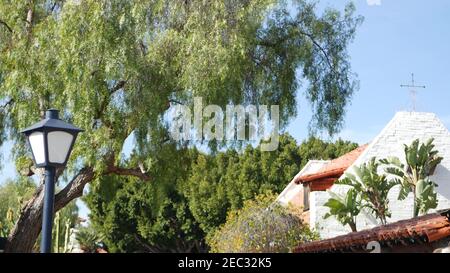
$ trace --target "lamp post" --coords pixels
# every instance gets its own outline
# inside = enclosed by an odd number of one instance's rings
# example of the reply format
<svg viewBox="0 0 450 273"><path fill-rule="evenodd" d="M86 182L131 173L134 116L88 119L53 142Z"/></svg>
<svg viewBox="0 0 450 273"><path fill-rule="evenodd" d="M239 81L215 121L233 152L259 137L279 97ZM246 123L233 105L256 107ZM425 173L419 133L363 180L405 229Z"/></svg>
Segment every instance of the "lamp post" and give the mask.
<svg viewBox="0 0 450 273"><path fill-rule="evenodd" d="M45 169L45 175L44 184L45 188L42 224L41 253L47 253L51 252L51 246L52 230L54 207L54 199L55 177L56 168L64 168L69 157L78 133L83 131L73 125L60 120L58 116L58 110L52 109L46 111L46 118L22 131L26 136L28 144L31 148L34 163L36 167Z"/></svg>

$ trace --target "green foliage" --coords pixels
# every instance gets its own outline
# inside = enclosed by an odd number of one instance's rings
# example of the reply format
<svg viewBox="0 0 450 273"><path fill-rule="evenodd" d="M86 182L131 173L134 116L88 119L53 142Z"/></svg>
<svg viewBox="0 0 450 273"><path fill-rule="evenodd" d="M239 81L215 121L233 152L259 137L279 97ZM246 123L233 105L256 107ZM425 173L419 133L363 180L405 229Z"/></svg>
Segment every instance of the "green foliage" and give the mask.
<svg viewBox="0 0 450 273"><path fill-rule="evenodd" d="M330 212L324 215L324 219L328 218L332 216L336 217L339 222L343 225L349 225L353 232L357 231L356 226L356 218L359 214L363 206L360 193L354 188L349 189L344 197L342 197L330 191L328 191L331 196L331 198L323 205L330 208Z"/></svg>
<svg viewBox="0 0 450 273"><path fill-rule="evenodd" d="M168 141L168 130L171 120L166 117L173 105L179 103L192 106L194 97L201 96L205 104L214 104L224 107L229 104L279 105L281 127L285 126L291 118L297 114L296 93L302 83L306 87L305 94L313 108L312 129L323 130L333 135L341 128L346 108L357 86L356 76L352 73L347 50L362 19L354 15L355 9L352 3L342 12L329 8L319 15L314 1L298 0L289 6L282 0L212 1L197 0L183 1L155 0L57 0L0 1L0 144L8 137L14 144L14 157L20 173L28 173L31 165L24 139L18 132L41 118L47 108L60 109L62 118L86 130L79 137L71 155L66 174L77 174L81 168L92 167L95 178L107 180L105 170L112 165L125 165L130 168L140 168L159 174L169 169L170 164L158 164L152 156L160 152L159 145ZM274 172L268 169L261 175L268 176L271 182L255 182L259 177L250 161L245 162L245 172L234 171L231 175L240 177L240 181L251 178L248 183L242 185L245 199L252 197L255 184L262 183L261 188L281 188L277 181L293 173L294 168L281 169L284 158L278 162L270 156L266 156L281 170ZM128 203L147 203L139 193L148 194L156 189L131 188L139 195L134 199L125 186L111 191L115 198L124 198L124 204L99 198L94 204L106 214L114 213L129 215L135 207L121 207ZM217 224L230 206L239 207L244 199L225 187L219 187L205 210L214 211L219 207L212 223ZM146 221L148 206L129 222L143 225L164 211L161 206L151 207L153 217ZM132 161L126 162L121 156L125 140L134 136ZM145 241L153 244L156 237L151 231L144 229ZM161 204L166 202L167 195L155 196L151 201ZM174 192L184 198L184 194L173 188L163 192ZM206 230L210 230L205 217L201 225ZM224 156L223 160L236 160L236 156ZM182 154L185 143L176 143ZM213 184L218 176L214 173L209 176ZM251 154L255 159L262 158L253 150ZM230 199L221 208L222 197ZM184 210L181 204L181 208L170 208L172 212ZM200 214L195 208L192 213L198 219ZM186 201L190 210L194 205L190 200ZM170 180L170 175L162 175L164 180ZM202 194L207 196L209 190L202 190ZM159 172L152 170L156 163ZM163 189L170 184L163 181ZM118 250L126 249L125 243ZM110 220L113 226L116 220Z"/></svg>
<svg viewBox="0 0 450 273"><path fill-rule="evenodd" d="M343 13L330 8L319 16L313 3L302 0L293 2L293 9L288 9L284 2L274 0L228 1L104 0L57 1L51 3L45 0L18 0L13 3L9 1L0 1L0 100L4 106L1 112L1 136L8 134L16 144L15 155L18 161L25 156L24 142L18 131L39 119L45 109L52 107L61 110L63 118L86 130L75 145L70 166L95 166L96 171L104 168L105 158L111 154L120 155L125 139L133 132L136 139L135 152L146 158L152 153L150 142L167 139L167 120L162 118L170 105L177 102L192 106L193 96L202 96L206 104L216 104L223 107L228 104L279 104L281 111L281 121L284 126L296 113L296 92L300 83L295 72L301 70L307 84L306 94L314 110L313 127L334 134L341 127L346 107L357 85L348 60L347 49L362 19L354 14L355 8L350 3Z"/></svg>
<svg viewBox="0 0 450 273"><path fill-rule="evenodd" d="M198 152L194 149L190 150L179 150L175 145L169 144L159 145L158 150L148 161L152 161L152 167L149 175L155 178L150 182L145 182L138 179L114 176L103 177L93 184L88 195L84 199L91 211L90 218L93 228L104 235L104 241L110 252L197 252L204 251L203 239L204 235L189 210L186 199L180 192L179 187L187 180L191 159L195 157Z"/></svg>
<svg viewBox="0 0 450 273"><path fill-rule="evenodd" d="M358 144L340 139L334 142L326 142L316 137L310 137L301 144L299 148L299 152L301 156L301 167L305 166L307 162L311 159L321 159L325 160L337 158L355 149L359 146Z"/></svg>
<svg viewBox="0 0 450 273"><path fill-rule="evenodd" d="M269 193L256 196L254 200L249 200L245 201L243 207L238 210L233 210L228 213L226 223L214 232L208 239L208 243L211 247L211 252L258 253L268 253L289 252L294 247L302 243L318 239L318 235L310 230L297 216L286 208L274 203L276 195Z"/></svg>
<svg viewBox="0 0 450 273"><path fill-rule="evenodd" d="M330 192L333 195L325 205L330 208L330 212L325 215L325 219L333 215L344 225L349 224L354 232L356 229L356 217L359 213L361 209L365 207L369 208L382 223L386 224L386 218L390 217L388 194L391 188L398 184L402 185L398 199L403 201L411 191L414 195L414 216L421 214L425 214L428 210L437 207L437 194L434 189L437 185L428 178L433 174L438 164L442 161L442 157L438 156L438 152L433 144L433 139L430 139L425 143L420 144L419 140L415 139L410 146L404 145L405 157L407 163L406 166L401 163L400 159L393 157L386 159L377 160L373 157L367 162L358 167L353 168L353 173L347 172L344 179L339 180L337 184L347 185L352 187L347 194L344 199ZM388 179L387 175L391 175L393 177Z"/></svg>
<svg viewBox="0 0 450 273"><path fill-rule="evenodd" d="M168 143L157 146L158 151L147 160L153 164L149 174L155 179L148 183L137 179L114 176L103 177L91 185L89 194L84 198L91 212L90 219L94 228L105 236L104 241L111 252L132 252L136 251L155 252L173 252L206 251L205 236L212 233L220 226L225 223L228 211L241 209L245 201L253 199L257 195L267 191L280 192L301 168L301 164L309 159L330 159L330 156L336 157L358 146L353 143L337 141L334 149L334 143L324 142L318 139L311 139L304 142L299 146L293 138L287 134L281 135L278 151L262 153L259 148L249 146L241 151L229 150L210 155L198 152L195 148L181 150L172 144ZM317 149L312 156L312 153L303 154L313 141ZM127 164L133 164L132 159Z"/></svg>
<svg viewBox="0 0 450 273"><path fill-rule="evenodd" d="M337 146L333 143L327 143L315 138L308 139L299 146L291 136L285 134L280 136L280 142L277 150L269 153L260 152L259 146L254 148L249 145L241 154L234 151L227 151L213 156L200 154L193 164L191 175L183 186L184 193L188 200L191 211L205 233L209 233L225 222L228 211L242 208L243 202L267 191L280 192L284 189L286 183L292 179L309 159L331 159L339 156L357 147L356 143L337 141Z"/></svg>
<svg viewBox="0 0 450 273"><path fill-rule="evenodd" d="M31 198L36 188L35 184L29 179L22 178L16 181L7 181L0 185L0 237L7 237L11 229L14 225L21 211L22 206Z"/></svg>
<svg viewBox="0 0 450 273"><path fill-rule="evenodd" d="M380 174L383 166L382 161L371 158L368 162L352 169L354 173L346 172L344 179L338 180L336 184L341 184L348 185L354 188L359 195L360 193L363 204L363 207L369 208L381 222L383 224L387 223L386 218L391 216L388 206L389 205L388 194L392 187L398 184L397 180L387 179L386 174Z"/></svg>
<svg viewBox="0 0 450 273"><path fill-rule="evenodd" d="M438 204L437 195L435 188L437 185L432 181L428 179L424 180L422 179L417 182L415 191L416 201L415 207L418 215L426 214L430 209L436 208Z"/></svg>
<svg viewBox="0 0 450 273"><path fill-rule="evenodd" d="M91 221L95 229L104 234L104 241L111 252L177 252L204 251L201 247L203 234L199 229L197 224L192 217L187 207L186 201L175 191L166 192L162 191L152 184L146 184L135 179L116 179L112 177L101 180L98 188L93 191L86 198L91 209ZM107 202L100 197L93 196L109 188L111 182L117 185L112 199ZM160 200L155 200L158 194ZM94 205L100 206L95 209Z"/></svg>
<svg viewBox="0 0 450 273"><path fill-rule="evenodd" d="M429 179L429 178L434 172L437 166L441 162L443 158L439 156L437 151L433 143L434 139L432 138L425 143L421 143L418 139L414 140L410 146L404 145L406 165L402 164L398 158L390 158L384 161L384 163L390 165L386 168L386 172L394 176L401 185L402 187L398 199L403 201L411 191L414 196L414 216L427 213L429 210L437 207L437 196L434 188L438 185Z"/></svg>
<svg viewBox="0 0 450 273"><path fill-rule="evenodd" d="M76 234L76 239L79 245L81 250L82 250L86 253L95 253L98 248L100 247L102 239L101 235L99 235L99 233L93 229L89 227L82 227L80 228L79 228Z"/></svg>

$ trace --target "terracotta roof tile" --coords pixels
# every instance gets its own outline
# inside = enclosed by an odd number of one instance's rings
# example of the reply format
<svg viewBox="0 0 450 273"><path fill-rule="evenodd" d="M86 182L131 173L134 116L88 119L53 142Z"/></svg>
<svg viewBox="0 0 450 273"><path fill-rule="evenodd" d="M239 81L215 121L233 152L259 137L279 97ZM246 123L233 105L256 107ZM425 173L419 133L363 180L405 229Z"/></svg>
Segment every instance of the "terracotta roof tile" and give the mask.
<svg viewBox="0 0 450 273"><path fill-rule="evenodd" d="M338 178L346 171L368 146L368 144L365 144L346 154L340 157L330 161L331 162L321 168L316 172L312 174L301 176L296 179L295 183L299 184L300 183L320 181L321 179L328 178Z"/></svg>
<svg viewBox="0 0 450 273"><path fill-rule="evenodd" d="M413 244L419 242L434 242L450 236L450 208L439 212L419 217L400 221L383 226L379 226L372 229L355 232L329 239L302 244L293 251L299 253L318 252L338 252L361 248L365 248L367 244L372 241L376 241L383 245Z"/></svg>

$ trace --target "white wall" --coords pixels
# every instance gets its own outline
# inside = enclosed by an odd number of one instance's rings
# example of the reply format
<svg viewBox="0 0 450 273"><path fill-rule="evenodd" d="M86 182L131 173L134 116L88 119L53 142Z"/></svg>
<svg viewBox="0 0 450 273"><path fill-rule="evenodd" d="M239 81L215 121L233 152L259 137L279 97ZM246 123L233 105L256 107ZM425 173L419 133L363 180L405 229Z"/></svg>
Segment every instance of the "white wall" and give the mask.
<svg viewBox="0 0 450 273"><path fill-rule="evenodd" d="M353 166L358 166L373 157L384 158L391 156L397 156L404 162L404 152L403 144L409 145L413 140L418 138L422 141L426 141L432 137L435 139L434 143L440 155L444 158L431 179L439 185L436 189L438 196L438 205L437 210L446 208L450 208L450 134L434 113L406 112L400 112L395 115L393 119L372 142L354 163ZM311 226L315 227L320 234L322 238L329 238L345 234L351 231L349 227L344 227L332 217L325 219L322 217L330 210L322 205L330 198L328 192L312 192L310 197L311 215ZM389 207L393 215L387 222L395 222L403 219L407 219L413 217L413 197L411 193L406 200L400 202L397 198L400 187L396 186L389 194ZM361 213L357 219L357 229L360 230L371 228L379 224L370 213ZM349 187L341 185L333 185L331 191L343 195Z"/></svg>
<svg viewBox="0 0 450 273"><path fill-rule="evenodd" d="M279 195L276 200L278 202L283 206L287 206L290 204L299 206L303 206L303 185L299 185L295 183L296 179L301 176L306 175L317 172L321 168L326 165L330 161L322 160L311 160L307 162L307 163Z"/></svg>

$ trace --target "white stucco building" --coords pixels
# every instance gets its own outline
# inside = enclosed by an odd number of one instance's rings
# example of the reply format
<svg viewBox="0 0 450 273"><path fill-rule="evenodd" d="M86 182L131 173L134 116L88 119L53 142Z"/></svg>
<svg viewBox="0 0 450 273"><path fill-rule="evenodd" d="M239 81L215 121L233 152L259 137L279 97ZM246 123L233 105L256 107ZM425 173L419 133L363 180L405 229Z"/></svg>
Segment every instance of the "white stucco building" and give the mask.
<svg viewBox="0 0 450 273"><path fill-rule="evenodd" d="M362 146L346 155L331 161L312 161L306 165L279 196L278 201L283 204L291 203L303 206L305 210L304 219L311 224L309 225L318 231L322 238L329 238L345 234L351 231L349 227L343 226L332 217L326 219L322 218L330 209L323 204L331 197L326 189L342 195L348 190L348 186L340 185L334 185L335 181L343 175L345 171L351 171L352 167L361 165L373 157L384 158L395 156L404 162L404 144L410 145L414 139L419 139L423 142L434 137L434 143L443 159L431 179L439 185L436 189L438 197L438 205L437 210L450 208L450 133L436 115L432 113L414 112L398 112L380 133L368 144ZM396 186L389 193L389 205L392 215L387 222L394 222L413 217L413 197L412 193L403 201L397 200L400 186ZM369 212L362 212L357 219L357 229L362 230L381 225Z"/></svg>

